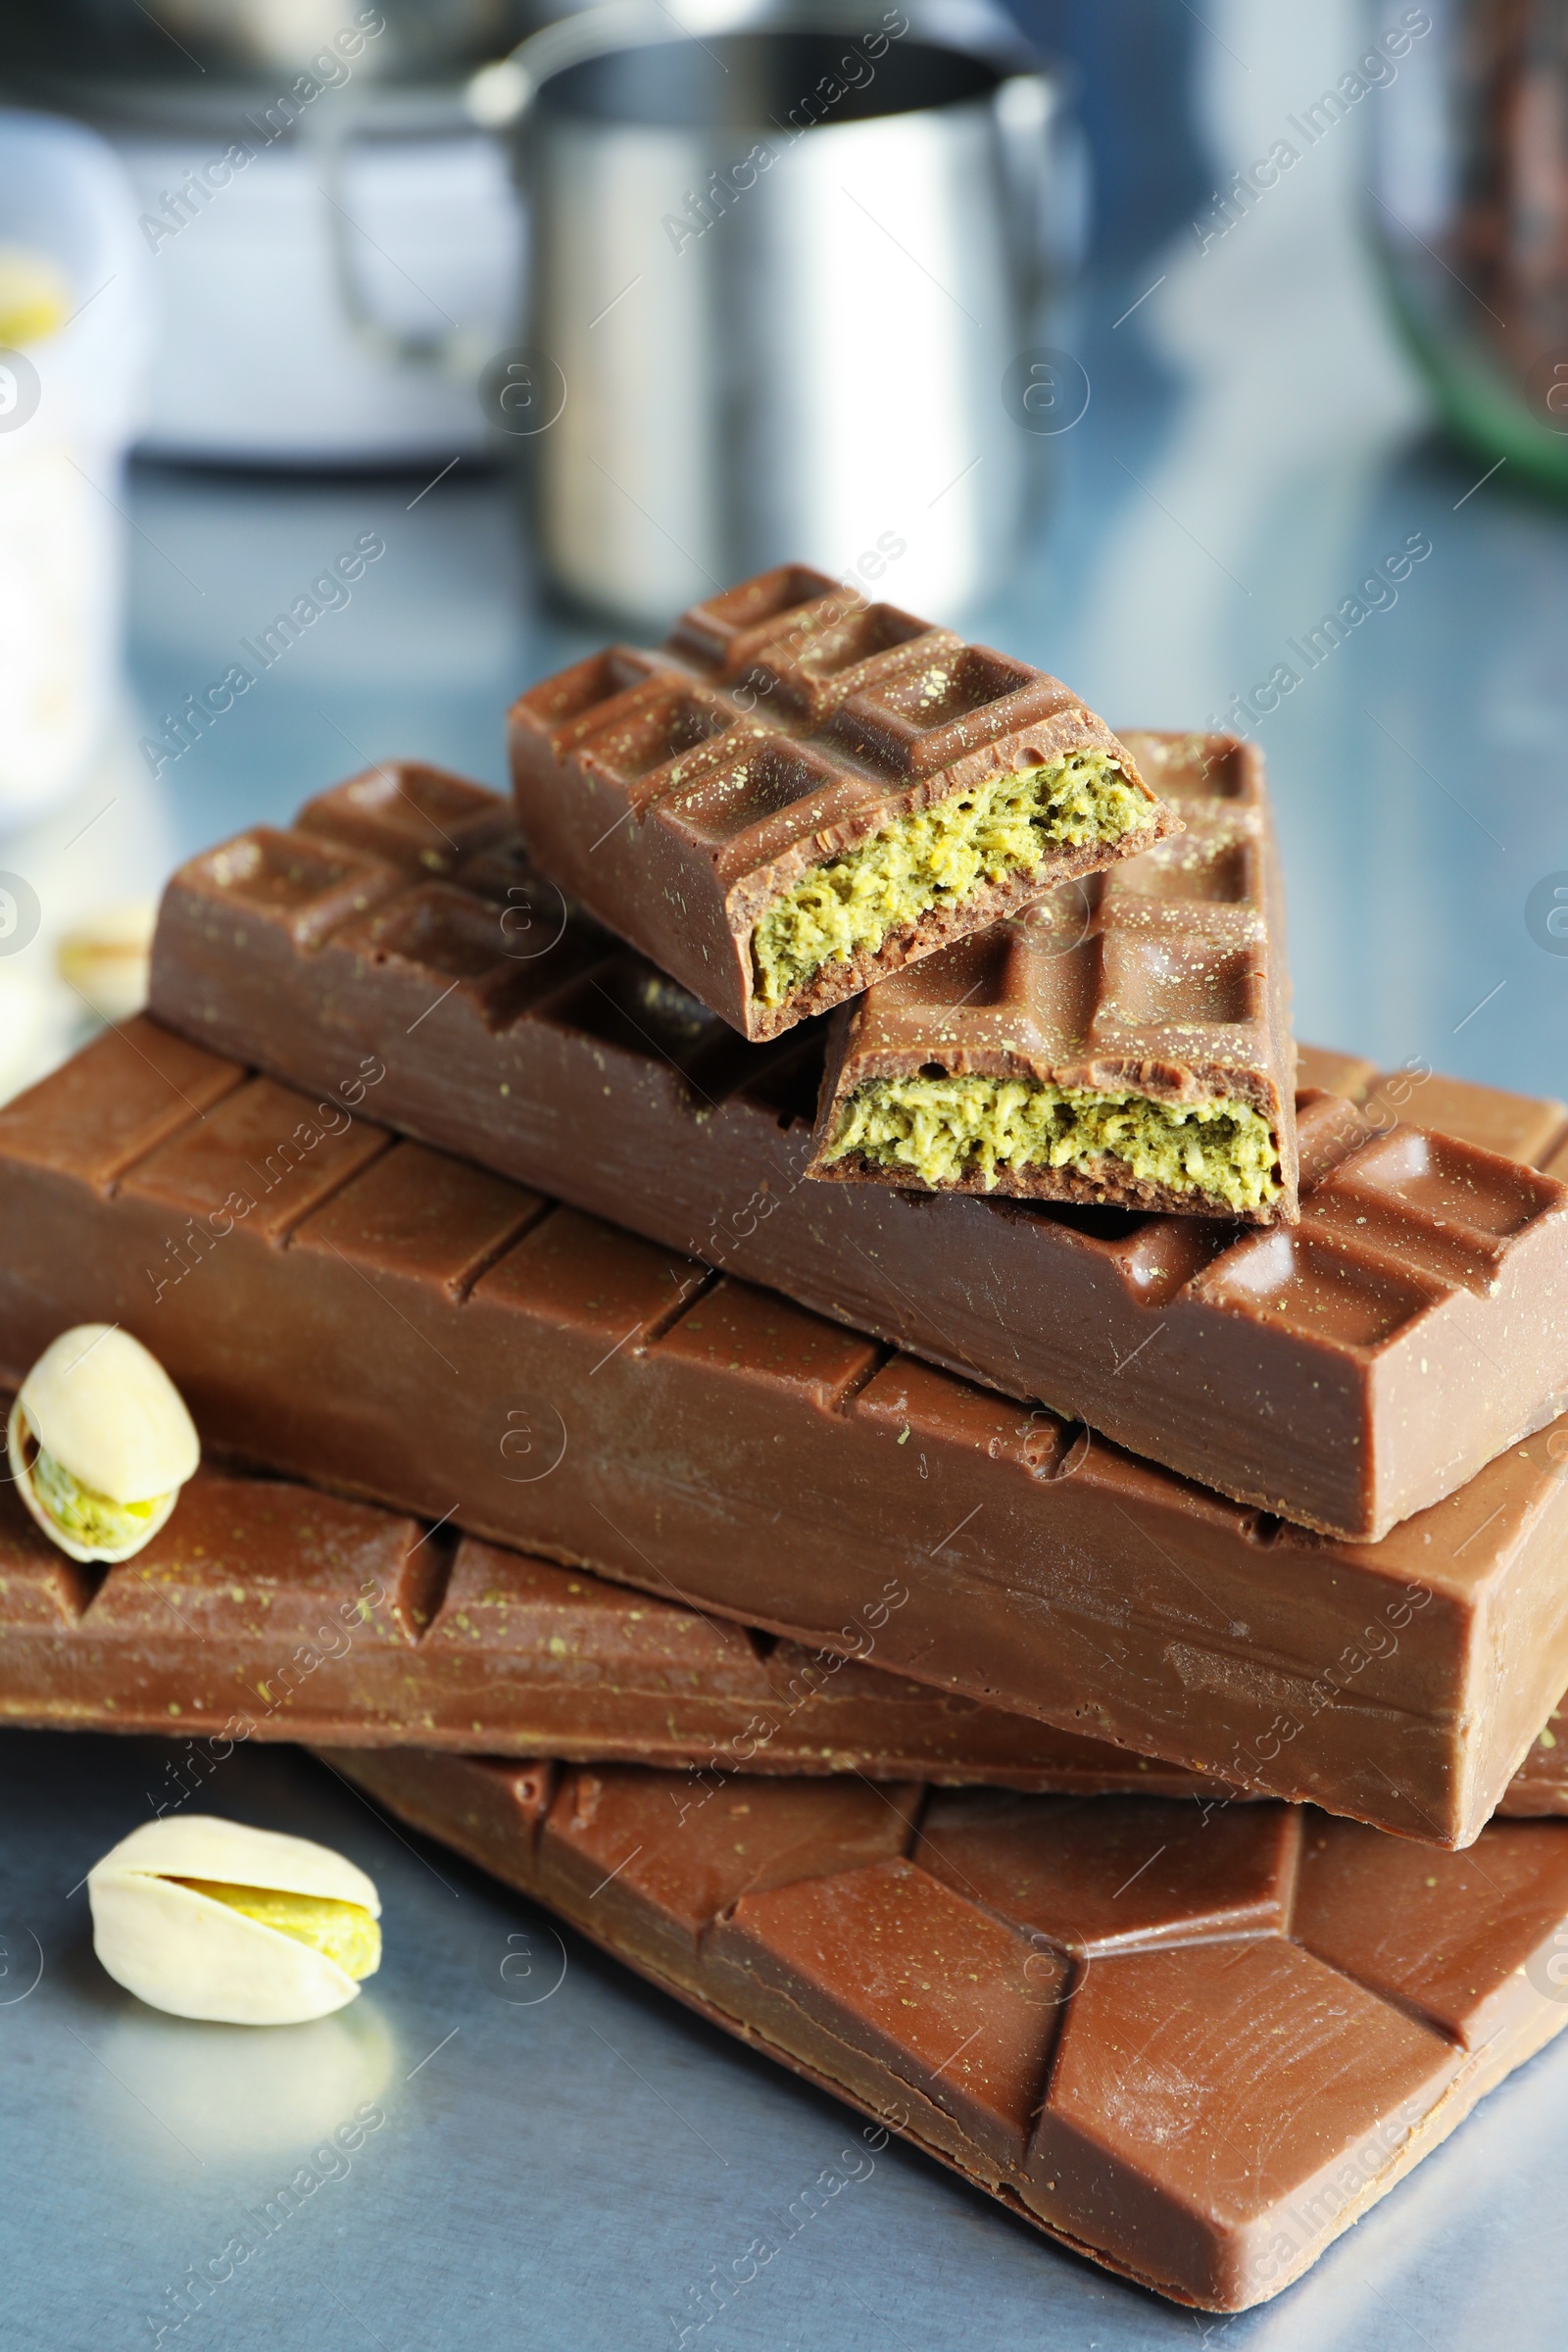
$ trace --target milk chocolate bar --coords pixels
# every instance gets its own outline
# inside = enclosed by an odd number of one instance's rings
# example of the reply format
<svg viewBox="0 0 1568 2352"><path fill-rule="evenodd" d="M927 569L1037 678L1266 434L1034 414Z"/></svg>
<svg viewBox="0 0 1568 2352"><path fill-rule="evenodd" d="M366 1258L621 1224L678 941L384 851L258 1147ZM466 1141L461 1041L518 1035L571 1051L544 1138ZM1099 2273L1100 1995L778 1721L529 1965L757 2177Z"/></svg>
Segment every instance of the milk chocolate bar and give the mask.
<svg viewBox="0 0 1568 2352"><path fill-rule="evenodd" d="M1182 821L1146 784L1126 747L1057 679L795 565L745 582L685 613L659 654L614 646L529 688L509 713L511 756L518 824L538 869L747 1038L764 1040L864 989L871 981L1006 915L1052 885L1143 851Z"/></svg>
<svg viewBox="0 0 1568 2352"><path fill-rule="evenodd" d="M1555 1710L1510 1782L1497 1809L1500 1815L1522 1818L1568 1814L1568 1699ZM1563 1450L1568 1456L1568 1442Z"/></svg>
<svg viewBox="0 0 1568 2352"><path fill-rule="evenodd" d="M810 1176L821 1179L1091 1202L1268 1225L1297 1219L1298 1175L1282 884L1259 751L1233 738L1131 736L1129 748L1184 816L1185 832L1102 873L1059 887L1006 921L909 965L839 1009L832 1021Z"/></svg>
<svg viewBox="0 0 1568 2352"><path fill-rule="evenodd" d="M1316 1812L1266 1805L1207 1811L1155 1799L1075 1799L784 1781L725 1787L698 1811L680 1780L654 1771L508 1767L408 1752L353 1750L329 1759L401 1818L520 1889L691 2007L925 2150L1065 2246L1182 2304L1239 2312L1282 2290L1457 2125L1481 2096L1568 2024L1557 1959L1568 1938L1568 1824L1493 1824L1466 1856L1444 1855Z"/></svg>
<svg viewBox="0 0 1568 2352"><path fill-rule="evenodd" d="M118 1322L149 1345L181 1389L208 1445L814 1645L856 1652L871 1627L890 1670L1199 1772L1454 1844L1474 1838L1568 1682L1568 1488L1554 1453L1562 1424L1499 1457L1455 1494L1370 1546L1336 1544L1229 1503L1044 1412L1021 1408L746 1286L354 1117L339 1097L304 1098L143 1022L107 1034L0 1113L0 1369L19 1379L62 1329L86 1319Z"/></svg>
<svg viewBox="0 0 1568 2352"><path fill-rule="evenodd" d="M878 1670L872 1632L858 1660L779 1641L570 1569L286 1481L208 1466L185 1488L171 1522L132 1559L113 1567L80 1567L49 1544L8 1487L0 1487L0 1723L32 1728L172 1733L202 1745L192 1770L237 1740L406 1745L688 1768L699 1798L718 1774L834 1774L1084 1793L1138 1788L1172 1795L1227 1792L1165 1765Z"/></svg>
<svg viewBox="0 0 1568 2352"><path fill-rule="evenodd" d="M130 1562L82 1567L51 1545L10 1489L0 1488L0 1722L27 1728L171 1733L204 1745L193 1771L239 1739L426 1747L485 1754L685 1767L701 1796L727 1775L856 1775L1068 1794L1130 1793L1241 1800L1245 1790L881 1670L878 1636L867 1628L857 1656L806 1648L599 1578L290 1482L209 1465L185 1488L173 1518ZM1519 1816L1568 1812L1568 1709L1560 1707L1505 1791L1498 1811Z"/></svg>
<svg viewBox="0 0 1568 2352"><path fill-rule="evenodd" d="M1568 1191L1515 1164L1548 1157L1568 1129L1564 1107L1406 1069L1381 1080L1364 1060L1307 1051L1300 1060L1301 1224L1288 1233L1097 1209L804 1182L822 1067L822 1023L770 1047L747 1047L683 990L574 913L520 858L501 802L460 779L406 765L370 772L307 804L293 832L257 828L185 865L166 891L153 953L152 1004L160 1019L219 1052L330 1096L368 1064L376 1118L1013 1396L1047 1405L1232 1497L1347 1539L1373 1538L1448 1494L1568 1403Z"/></svg>

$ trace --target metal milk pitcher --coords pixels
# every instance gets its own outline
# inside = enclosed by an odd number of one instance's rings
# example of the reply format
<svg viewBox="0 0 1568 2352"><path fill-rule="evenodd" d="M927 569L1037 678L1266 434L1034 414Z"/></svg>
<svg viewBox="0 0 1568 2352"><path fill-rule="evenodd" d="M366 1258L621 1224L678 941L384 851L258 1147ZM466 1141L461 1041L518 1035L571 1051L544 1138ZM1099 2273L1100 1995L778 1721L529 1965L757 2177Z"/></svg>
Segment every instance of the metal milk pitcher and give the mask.
<svg viewBox="0 0 1568 2352"><path fill-rule="evenodd" d="M1029 344L1054 227L1059 86L988 12L841 1L826 18L733 8L690 30L655 2L569 18L523 44L511 63L526 78L518 140L531 256L529 346L491 388L500 420L530 435L537 535L553 579L580 603L628 615L662 616L777 560L803 559L916 609L956 612L1007 567L1024 505L1032 429L1006 403L1006 372Z"/></svg>

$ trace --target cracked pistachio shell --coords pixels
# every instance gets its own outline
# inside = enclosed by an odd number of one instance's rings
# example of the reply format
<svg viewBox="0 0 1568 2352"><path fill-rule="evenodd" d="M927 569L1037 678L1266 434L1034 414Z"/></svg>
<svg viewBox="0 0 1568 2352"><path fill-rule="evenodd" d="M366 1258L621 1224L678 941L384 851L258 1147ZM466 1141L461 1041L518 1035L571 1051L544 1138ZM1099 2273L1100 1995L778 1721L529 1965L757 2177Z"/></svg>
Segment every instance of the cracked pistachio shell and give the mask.
<svg viewBox="0 0 1568 2352"><path fill-rule="evenodd" d="M325 1953L178 1882L193 1879L355 1904L378 1919L381 1905L373 1883L347 1859L311 1841L204 1815L157 1820L136 1830L95 1865L87 1880L97 1956L109 1975L149 2005L181 2017L248 2025L296 2024L328 2015L357 1997L360 1984Z"/></svg>
<svg viewBox="0 0 1568 2352"><path fill-rule="evenodd" d="M89 1324L72 1328L55 1340L26 1375L14 1404L7 1430L11 1468L26 1508L53 1543L76 1560L123 1560L141 1548L170 1517L182 1486L200 1463L199 1440L182 1397L159 1362L142 1344L118 1327ZM28 1435L78 1487L117 1505L155 1504L121 1541L88 1541L72 1534L47 1507L25 1457Z"/></svg>

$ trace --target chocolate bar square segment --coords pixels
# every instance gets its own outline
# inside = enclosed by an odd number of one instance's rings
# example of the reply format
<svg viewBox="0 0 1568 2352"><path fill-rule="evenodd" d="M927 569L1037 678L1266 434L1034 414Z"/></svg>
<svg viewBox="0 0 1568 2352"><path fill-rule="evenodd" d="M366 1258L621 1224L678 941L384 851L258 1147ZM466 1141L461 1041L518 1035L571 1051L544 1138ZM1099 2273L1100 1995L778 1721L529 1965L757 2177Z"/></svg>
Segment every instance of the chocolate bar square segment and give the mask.
<svg viewBox="0 0 1568 2352"><path fill-rule="evenodd" d="M749 579L685 612L675 623L668 641L669 649L726 682L740 676L762 648L783 644L786 649L853 610L861 600L827 575L803 564L784 564Z"/></svg>
<svg viewBox="0 0 1568 2352"><path fill-rule="evenodd" d="M330 1252L379 1282L416 1285L454 1299L465 1298L483 1272L548 1211L545 1201L462 1161L406 1141L383 1152L359 1183L328 1201L295 1240L301 1250Z"/></svg>
<svg viewBox="0 0 1568 2352"><path fill-rule="evenodd" d="M1297 1049L1297 1090L1326 1093L1356 1105L1363 1103L1378 1079L1377 1065L1365 1056L1342 1054L1329 1049L1298 1043ZM1456 1090L1461 1100L1470 1089L1460 1081Z"/></svg>
<svg viewBox="0 0 1568 2352"><path fill-rule="evenodd" d="M744 1899L814 1875L822 1869L903 1854L919 1789L878 1788L844 1778L779 1781L760 1793L749 1783L706 1792L700 1786L673 1787L668 1773L610 1768L581 1770L564 1780L542 1834L540 1857L546 1880L612 1935L616 1925L647 1955L657 1952L683 1974L691 1972L701 1935L715 1915Z"/></svg>
<svg viewBox="0 0 1568 2352"><path fill-rule="evenodd" d="M956 646L942 639L913 662L904 662L844 699L834 716L833 735L901 773L927 773L944 767L979 746L1021 729L1038 728L1044 736L1051 720L1075 712L1076 697L1056 679L981 647Z"/></svg>
<svg viewBox="0 0 1568 2352"><path fill-rule="evenodd" d="M291 948L315 950L335 928L380 903L402 886L402 875L382 858L346 857L340 848L304 832L259 826L194 862L214 901L222 905L235 927L236 943L248 947L258 926L275 928Z"/></svg>
<svg viewBox="0 0 1568 2352"><path fill-rule="evenodd" d="M1403 1124L1457 1135L1504 1157L1547 1168L1568 1133L1568 1106L1556 1100L1531 1098L1496 1089L1478 1090L1461 1081L1446 1079L1419 1063L1391 1073L1374 1083L1363 1102L1368 1116L1381 1130Z"/></svg>
<svg viewBox="0 0 1568 2352"><path fill-rule="evenodd" d="M1286 1932L1298 1865L1299 1810L1268 1804L1212 1807L1202 1837L1170 1838L1170 1805L1160 1797L1106 1806L1094 1797L1050 1806L1005 1792L967 1790L933 1795L924 1814L916 1857L925 1869L1027 1934L1036 1933L1057 1949L1085 1957L1166 1943L1188 1943Z"/></svg>
<svg viewBox="0 0 1568 2352"><path fill-rule="evenodd" d="M816 625L795 629L789 638L764 647L744 682L757 693L777 693L781 707L817 724L880 680L885 690L896 678L964 650L962 639L887 604L864 605L856 601L847 612L820 609Z"/></svg>
<svg viewBox="0 0 1568 2352"><path fill-rule="evenodd" d="M1540 1834L1518 1824L1494 1823L1469 1868L1434 1870L1420 1848L1348 1823L1308 1816L1296 1911L1295 1935L1307 1950L1430 2022L1471 2053L1511 2035L1537 2008L1540 1993L1549 1987L1562 1999L1561 1965L1531 1982L1526 1973L1533 1954L1552 1942L1562 1891L1561 1874L1542 1875ZM1476 1969L1476 1946L1488 1946L1491 1966ZM1562 1831L1563 1863L1568 1864L1568 1831Z"/></svg>
<svg viewBox="0 0 1568 2352"><path fill-rule="evenodd" d="M1062 886L1003 924L906 967L834 1015L809 1175L819 1179L1120 1205L1265 1225L1297 1218L1298 1182L1293 1044L1288 1026L1281 887L1260 758L1251 747L1222 738L1185 739L1186 759L1170 757L1166 738L1133 739L1146 758L1153 751L1187 830L1099 874Z"/></svg>
<svg viewBox="0 0 1568 2352"><path fill-rule="evenodd" d="M583 936L568 921L557 894L555 906L537 893L514 895L500 906L442 882L409 888L362 921L345 926L333 940L334 978L346 968L401 1004L408 1015L384 1041L395 1055L440 1006L457 997L491 1031L505 1030L525 1007L567 987L575 974L603 960L608 942Z"/></svg>
<svg viewBox="0 0 1568 2352"><path fill-rule="evenodd" d="M1136 2274L1157 2289L1212 2309L1243 2309L1287 2282L1419 2153L1407 2143L1464 2078L1463 2056L1444 2037L1286 1940L1265 1939L1131 1954L1091 1972L1066 2012L1047 2100L1028 2159L1030 2201L1043 2221L1113 2266L1130 2241L1139 2248ZM1295 2241L1288 2226L1298 2213L1309 2218Z"/></svg>
<svg viewBox="0 0 1568 2352"><path fill-rule="evenodd" d="M879 2078L892 2078L921 2114L930 2143L993 2189L1022 2166L1063 2011L1069 1969L1060 1953L1040 1949L906 1859L801 1877L778 1890L745 1895L713 1926L706 1947L707 1975L720 1996L813 2068L842 2074L852 2091L865 2099Z"/></svg>
<svg viewBox="0 0 1568 2352"><path fill-rule="evenodd" d="M168 1211L175 1238L169 1250L170 1263L183 1269L182 1250L211 1250L242 1224L273 1246L281 1246L302 1219L388 1148L385 1132L354 1119L340 1103L312 1103L269 1079L259 1077L224 1097L207 1117L146 1156L122 1180L124 1193ZM187 1232L179 1233L177 1220L183 1216Z"/></svg>
<svg viewBox="0 0 1568 2352"><path fill-rule="evenodd" d="M203 1121L221 1100L246 1085L246 1071L173 1033L138 1017L122 1027L105 1030L62 1066L47 1091L30 1090L0 1108L0 1152L21 1163L53 1169L107 1193L124 1169L195 1121Z"/></svg>
<svg viewBox="0 0 1568 2352"><path fill-rule="evenodd" d="M691 610L657 656L615 647L529 689L510 713L511 752L518 823L538 869L749 1039L764 1040L1016 908L1065 877L1097 871L1181 830L1182 817L1145 784L1133 755L1056 679L886 605L871 605L802 566L783 566Z"/></svg>
<svg viewBox="0 0 1568 2352"><path fill-rule="evenodd" d="M307 802L296 820L297 829L370 853L413 875L446 877L504 833L494 797L466 779L420 762L395 761L376 765Z"/></svg>

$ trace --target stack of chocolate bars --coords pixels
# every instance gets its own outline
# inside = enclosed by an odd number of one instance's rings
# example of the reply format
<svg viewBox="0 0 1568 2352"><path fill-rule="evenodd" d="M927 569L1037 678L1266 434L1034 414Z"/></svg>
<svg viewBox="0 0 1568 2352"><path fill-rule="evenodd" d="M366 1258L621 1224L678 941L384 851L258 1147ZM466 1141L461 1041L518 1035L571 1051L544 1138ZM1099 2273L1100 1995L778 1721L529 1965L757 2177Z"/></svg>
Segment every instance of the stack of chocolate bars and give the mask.
<svg viewBox="0 0 1568 2352"><path fill-rule="evenodd" d="M0 1511L0 1714L15 1723L171 1732L181 1797L238 1739L306 1740L399 1814L526 1890L682 2000L910 2138L1066 2245L1181 2302L1234 2311L1283 2287L1567 2019L1568 1722L1568 1115L1560 1105L1292 1045L1277 858L1259 756L1230 736L1114 734L1054 678L791 567L694 608L657 653L614 648L530 689L510 714L514 803L421 765L378 767L194 859L170 882L156 937L151 1006L0 1113L0 1368L13 1383L66 1327L117 1322L155 1352L191 1406L207 1460L148 1548L112 1569L66 1559L8 1497Z"/></svg>

